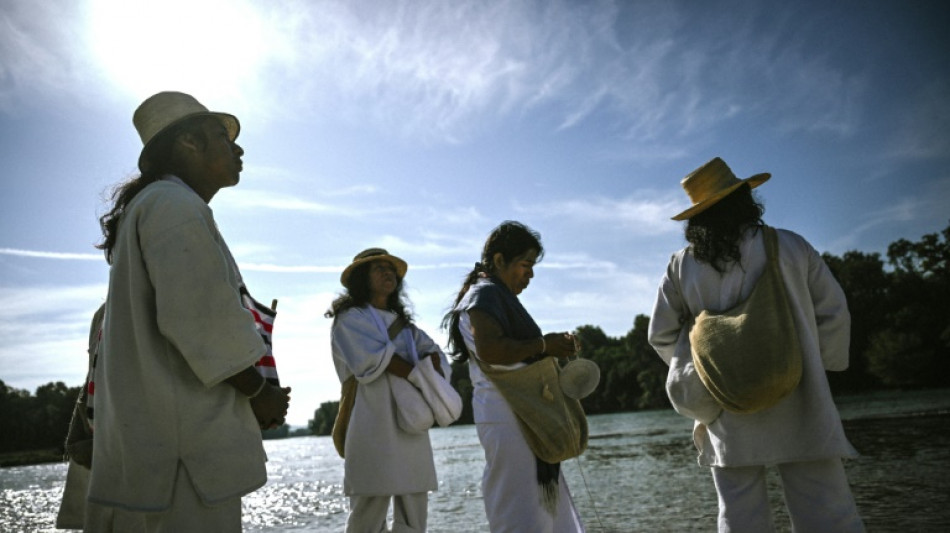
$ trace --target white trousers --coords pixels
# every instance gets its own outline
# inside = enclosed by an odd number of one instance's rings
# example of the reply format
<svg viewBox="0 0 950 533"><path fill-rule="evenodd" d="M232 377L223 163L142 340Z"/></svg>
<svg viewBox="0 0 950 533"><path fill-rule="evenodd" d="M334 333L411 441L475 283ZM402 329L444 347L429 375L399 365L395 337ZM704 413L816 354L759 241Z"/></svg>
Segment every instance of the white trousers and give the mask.
<svg viewBox="0 0 950 533"><path fill-rule="evenodd" d="M232 498L214 506L209 506L203 502L194 487L183 465L179 463L171 506L168 510L161 512L139 512L89 503L87 504L84 528L84 533L201 533L205 532L238 533L242 531L242 510L240 497Z"/></svg>
<svg viewBox="0 0 950 533"><path fill-rule="evenodd" d="M542 506L540 486L537 481L537 471L535 457L528 446L517 422L476 423L477 432L486 457L486 463L482 480L482 492L491 533L578 533L586 531L575 507L563 473L559 476L556 516L550 513Z"/></svg>
<svg viewBox="0 0 950 533"><path fill-rule="evenodd" d="M381 533L385 532L400 533L422 533L426 531L427 525L428 492L409 494L388 496L374 496L356 495L350 496L350 513L347 519L345 533ZM386 523L390 500L393 504L393 519L392 530L388 529Z"/></svg>
<svg viewBox="0 0 950 533"><path fill-rule="evenodd" d="M817 461L786 463L776 465L781 478L786 507L791 519L792 531L800 533L863 533L864 529L840 459L835 458ZM745 467L712 467L712 474L719 498L718 529L720 533L761 532L775 531L767 491L765 466Z"/></svg>

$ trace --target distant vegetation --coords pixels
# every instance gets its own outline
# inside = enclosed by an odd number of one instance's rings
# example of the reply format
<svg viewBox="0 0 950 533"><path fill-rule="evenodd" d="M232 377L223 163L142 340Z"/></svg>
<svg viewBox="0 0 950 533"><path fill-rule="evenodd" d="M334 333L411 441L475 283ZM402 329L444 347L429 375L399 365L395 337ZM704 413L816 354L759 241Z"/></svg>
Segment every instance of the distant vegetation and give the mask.
<svg viewBox="0 0 950 533"><path fill-rule="evenodd" d="M950 224L941 233L926 234L917 242L901 239L888 246L886 261L879 254L850 251L840 257L825 253L823 258L841 284L847 296L852 317L850 366L847 371L828 373L834 394L882 389L950 387ZM597 390L582 401L587 414L595 414L669 407L665 386L667 368L647 342L648 316L639 315L634 318L631 331L619 338L609 337L598 326L586 325L576 328L582 345L581 356L595 361L601 368L601 383ZM0 380L0 466L19 462L14 457L61 457L64 440L79 387L68 387L62 382L50 383L39 387L33 396L27 391L9 387ZM453 384L465 400L463 414L458 423L472 423L471 402L472 387L466 365L453 364ZM316 435L329 435L337 412L338 402L322 402L309 423L309 430ZM269 437L302 435L306 430L289 432L287 427L267 433Z"/></svg>

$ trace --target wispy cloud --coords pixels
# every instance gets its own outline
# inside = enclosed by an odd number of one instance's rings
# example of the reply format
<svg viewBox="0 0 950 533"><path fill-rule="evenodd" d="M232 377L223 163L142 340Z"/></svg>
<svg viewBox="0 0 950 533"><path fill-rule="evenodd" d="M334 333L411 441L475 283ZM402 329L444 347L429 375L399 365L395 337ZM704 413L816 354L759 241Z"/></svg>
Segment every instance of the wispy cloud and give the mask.
<svg viewBox="0 0 950 533"><path fill-rule="evenodd" d="M100 253L79 253L61 252L41 251L27 250L8 248L0 248L0 255L5 255L23 257L28 257L49 259L68 260L87 260L104 261L104 256Z"/></svg>
<svg viewBox="0 0 950 533"><path fill-rule="evenodd" d="M867 85L859 72L849 74L827 56L811 53L812 33L799 31L801 12L741 1L732 9L718 11L691 4L503 0L443 2L331 0L317 3L228 3L229 24L200 26L209 39L192 45L214 51L214 42L233 42L235 28L242 32L242 49L226 52L241 57L241 67L213 72L218 104L236 104L244 115L332 114L417 140L456 143L541 107L560 116L556 128L570 129L596 117L624 139L641 142L695 135L748 114L781 116L776 128L851 134L859 123ZM17 92L47 84L68 87L82 67L85 77L113 71L128 79L157 50L145 47L153 39L137 37L122 41L123 54L106 53L116 47L103 42L102 29L110 9L71 10L68 2L17 2L0 13L0 49L8 82L0 90L0 107L14 107ZM198 67L207 65L204 55L179 54L175 68L184 69L189 88L209 76ZM194 0L196 18L215 16L221 0ZM295 209L321 209L320 205L297 203ZM178 79L169 72L162 79L164 83ZM132 92L145 94L150 88L141 86Z"/></svg>
<svg viewBox="0 0 950 533"><path fill-rule="evenodd" d="M518 211L537 217L569 218L579 224L598 226L608 225L612 227L619 226L640 235L655 235L659 232L673 232L678 230L678 226L669 222L670 213L675 213L685 208L681 195L675 196L669 193L642 192L636 196L615 199L599 196L540 203L518 204Z"/></svg>

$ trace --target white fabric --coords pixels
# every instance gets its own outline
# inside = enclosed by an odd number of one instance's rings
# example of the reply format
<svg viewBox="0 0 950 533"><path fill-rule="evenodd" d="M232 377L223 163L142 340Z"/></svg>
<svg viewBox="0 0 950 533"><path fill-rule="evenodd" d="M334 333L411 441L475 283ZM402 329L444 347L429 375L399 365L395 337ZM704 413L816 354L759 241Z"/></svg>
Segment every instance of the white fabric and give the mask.
<svg viewBox="0 0 950 533"><path fill-rule="evenodd" d="M345 533L424 533L427 529L427 515L428 493L420 493L389 496L364 496L356 495L350 497L350 511L345 528ZM393 509L393 520L391 527L387 528L387 515L391 500Z"/></svg>
<svg viewBox="0 0 950 533"><path fill-rule="evenodd" d="M142 511L162 511L170 506L178 463L182 462L203 500L213 503L244 495L266 483L265 457L259 428L246 396L222 381L253 365L267 351L248 311L240 304L238 273L231 266L230 252L216 227L210 207L193 191L179 182L161 181L149 185L130 202L120 222L111 270L101 353L95 371L95 446L89 493L90 502Z"/></svg>
<svg viewBox="0 0 950 533"><path fill-rule="evenodd" d="M784 498L792 524L792 531L800 533L862 533L865 529L850 490L841 460L835 458L817 461L784 463L777 466L784 493ZM720 533L775 530L767 490L766 467L759 466L743 467L712 467L712 473L719 497L718 529Z"/></svg>
<svg viewBox="0 0 950 533"><path fill-rule="evenodd" d="M398 428L388 379L384 379L386 368L395 353L407 354L409 347L404 334L393 341L379 331L370 312L365 308L351 308L336 316L331 331L331 344L335 367L341 383L354 374L358 383L356 397L347 432L345 448L344 493L348 495L389 495L425 492L437 489L436 474L428 432L418 435L411 435ZM449 364L438 345L419 328L408 326L419 353L436 352L442 361L442 368L449 375ZM387 327L395 320L396 314L382 310L380 314Z"/></svg>
<svg viewBox="0 0 950 533"><path fill-rule="evenodd" d="M803 376L797 389L773 407L753 414L721 413L710 425L697 421L694 427L694 439L699 450L699 464L707 466L744 466L856 456L856 452L845 437L838 412L833 402L825 372L847 369L850 334L850 318L844 293L819 255L803 237L786 230L777 230L780 265L803 350ZM673 255L659 289L649 328L649 340L665 362L670 365L674 356L687 353L688 339L677 347L687 330L683 326L705 309L721 311L748 297L765 266L766 259L762 232L749 229L741 244L742 266L733 265L721 276L707 264L696 261L686 248ZM671 401L679 412L702 409L690 403L704 399L671 395Z"/></svg>
<svg viewBox="0 0 950 533"><path fill-rule="evenodd" d="M556 516L552 516L542 505L540 486L537 481L536 459L527 444L514 414L499 392L480 369L476 361L469 360L469 371L473 386L473 413L480 442L485 452L486 463L482 480L482 490L486 513L492 533L508 532L515 533L565 533L586 531L575 507L562 472L558 484L559 492ZM460 314L459 328L471 357L477 357L469 314L463 310ZM515 365L494 365L493 368L518 368L526 365L519 363Z"/></svg>
<svg viewBox="0 0 950 533"><path fill-rule="evenodd" d="M430 356L418 362L409 375L408 380L420 390L431 409L436 421L440 426L445 427L451 424L461 416L463 405L461 397L446 379L437 372Z"/></svg>
<svg viewBox="0 0 950 533"><path fill-rule="evenodd" d="M151 533L206 532L238 533L242 531L242 510L240 497L227 498L214 505L207 505L202 499L183 466L179 464L175 477L174 494L173 502L166 511L152 512L130 511L118 508L90 504L87 508L86 520L83 529L87 533L126 533L130 532Z"/></svg>

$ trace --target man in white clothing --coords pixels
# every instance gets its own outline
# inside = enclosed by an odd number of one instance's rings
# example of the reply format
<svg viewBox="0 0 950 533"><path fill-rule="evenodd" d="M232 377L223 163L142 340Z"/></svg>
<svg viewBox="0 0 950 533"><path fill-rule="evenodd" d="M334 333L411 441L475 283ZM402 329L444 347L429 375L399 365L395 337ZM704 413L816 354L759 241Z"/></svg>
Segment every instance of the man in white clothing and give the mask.
<svg viewBox="0 0 950 533"><path fill-rule="evenodd" d="M672 219L688 221L685 232L690 245L673 255L658 291L649 330L649 340L670 369L666 388L675 410L696 420L693 434L701 465L710 467L719 497L719 531L774 531L765 481L765 466L776 465L782 480L785 501L795 532L859 532L864 530L840 459L857 455L845 436L824 372L847 369L850 332L850 318L844 293L819 255L801 236L786 230L771 231L762 221L763 207L753 197L751 189L769 180L770 174L759 174L740 181L720 158L714 158L681 181L694 205ZM773 405L753 413L724 410L705 387L694 364L690 330L702 311L721 313L748 299L769 264L765 235L776 235L780 276L784 284L795 331L801 346L801 375L797 387Z"/></svg>
<svg viewBox="0 0 950 533"><path fill-rule="evenodd" d="M164 92L150 97L136 110L133 121L144 144L139 160L141 174L115 188L112 209L100 218L104 239L100 246L111 266L101 350L94 373L95 438L85 530L92 532L121 530L115 511L140 515L147 531L241 531L241 497L266 483L265 458L259 430L283 423L291 389L272 386L253 366L267 350L250 314L240 303L241 275L217 227L208 204L219 189L235 185L239 180L244 150L234 142L241 127L233 115L211 112L186 93Z"/></svg>

